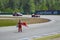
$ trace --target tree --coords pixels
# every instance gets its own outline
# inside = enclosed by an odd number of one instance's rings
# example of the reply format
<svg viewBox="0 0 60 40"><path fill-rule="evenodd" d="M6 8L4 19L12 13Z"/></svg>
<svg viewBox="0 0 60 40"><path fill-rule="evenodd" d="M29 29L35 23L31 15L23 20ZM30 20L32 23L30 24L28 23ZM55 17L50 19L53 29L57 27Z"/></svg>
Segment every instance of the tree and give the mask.
<svg viewBox="0 0 60 40"><path fill-rule="evenodd" d="M33 13L38 10L60 10L60 0L0 0L0 11L5 12L5 11L8 12L8 10L12 10L10 11L14 10L13 11L18 9L21 13L22 12L28 13L33 12Z"/></svg>
<svg viewBox="0 0 60 40"><path fill-rule="evenodd" d="M30 10L29 0L23 0L22 3L23 6L22 6L25 13L28 14L29 14Z"/></svg>
<svg viewBox="0 0 60 40"><path fill-rule="evenodd" d="M8 2L8 6L9 8L14 9L14 0L9 0Z"/></svg>
<svg viewBox="0 0 60 40"><path fill-rule="evenodd" d="M35 10L35 5L34 0L30 0L29 2L30 8L30 12L33 12L34 14Z"/></svg>

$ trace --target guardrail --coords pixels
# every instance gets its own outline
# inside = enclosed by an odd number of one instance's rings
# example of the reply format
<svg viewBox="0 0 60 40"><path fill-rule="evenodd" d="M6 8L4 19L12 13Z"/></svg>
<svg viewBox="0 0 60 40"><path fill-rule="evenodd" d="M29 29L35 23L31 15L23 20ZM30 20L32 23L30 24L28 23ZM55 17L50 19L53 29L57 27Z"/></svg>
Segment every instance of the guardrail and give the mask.
<svg viewBox="0 0 60 40"><path fill-rule="evenodd" d="M0 14L1 15L12 15L14 13L3 12L1 13Z"/></svg>
<svg viewBox="0 0 60 40"><path fill-rule="evenodd" d="M60 15L60 10L39 10L41 11L36 11L35 14L46 15Z"/></svg>
<svg viewBox="0 0 60 40"><path fill-rule="evenodd" d="M36 11L35 10L34 14L45 15L60 15L60 10L41 10L39 11L40 10ZM1 13L0 14L1 15L12 15L14 13L3 12ZM33 14L33 12L29 12L31 13L28 13L29 14ZM25 15L28 14L26 13L21 13Z"/></svg>

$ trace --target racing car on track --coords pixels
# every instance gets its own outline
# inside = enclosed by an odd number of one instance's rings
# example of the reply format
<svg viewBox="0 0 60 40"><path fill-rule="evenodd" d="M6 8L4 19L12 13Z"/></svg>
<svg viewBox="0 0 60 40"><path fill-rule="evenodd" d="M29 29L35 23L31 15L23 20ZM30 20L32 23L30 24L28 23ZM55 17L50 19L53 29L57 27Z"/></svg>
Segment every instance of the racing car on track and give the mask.
<svg viewBox="0 0 60 40"><path fill-rule="evenodd" d="M24 14L17 12L16 12L12 14L14 15L12 16L22 16Z"/></svg>
<svg viewBox="0 0 60 40"><path fill-rule="evenodd" d="M40 17L40 15L36 14L32 14L32 17Z"/></svg>

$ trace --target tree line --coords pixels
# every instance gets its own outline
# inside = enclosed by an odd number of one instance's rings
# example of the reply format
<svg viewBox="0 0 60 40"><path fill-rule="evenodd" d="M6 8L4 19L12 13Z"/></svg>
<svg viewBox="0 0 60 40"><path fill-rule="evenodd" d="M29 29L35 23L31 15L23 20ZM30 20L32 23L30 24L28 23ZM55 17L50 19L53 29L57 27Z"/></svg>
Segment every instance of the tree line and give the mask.
<svg viewBox="0 0 60 40"><path fill-rule="evenodd" d="M0 12L20 12L27 13L34 12L40 10L60 10L60 0L0 0Z"/></svg>

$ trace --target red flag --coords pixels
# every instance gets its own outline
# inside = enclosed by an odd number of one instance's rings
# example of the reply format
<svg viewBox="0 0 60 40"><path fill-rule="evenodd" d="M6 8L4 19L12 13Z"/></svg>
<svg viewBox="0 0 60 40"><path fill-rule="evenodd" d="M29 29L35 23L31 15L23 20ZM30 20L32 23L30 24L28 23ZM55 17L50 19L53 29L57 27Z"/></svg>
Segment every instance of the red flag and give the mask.
<svg viewBox="0 0 60 40"><path fill-rule="evenodd" d="M26 27L27 27L27 23L26 22L22 22L22 25Z"/></svg>

